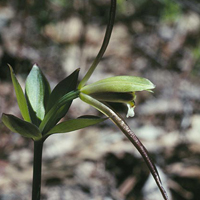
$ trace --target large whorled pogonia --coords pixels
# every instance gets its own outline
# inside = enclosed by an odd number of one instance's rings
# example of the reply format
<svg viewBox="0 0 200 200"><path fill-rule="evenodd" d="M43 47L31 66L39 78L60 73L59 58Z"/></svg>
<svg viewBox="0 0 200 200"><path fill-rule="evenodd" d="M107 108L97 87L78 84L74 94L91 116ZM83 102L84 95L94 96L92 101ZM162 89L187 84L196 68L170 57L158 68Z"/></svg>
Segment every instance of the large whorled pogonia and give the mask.
<svg viewBox="0 0 200 200"><path fill-rule="evenodd" d="M142 156L150 170L165 200L169 200L163 187L157 171L146 149L134 133L129 127L122 117L117 114L113 109L106 104L106 102L117 102L126 103L128 107L127 117L134 116L135 99L136 97L135 93L141 91L151 91L156 86L147 79L141 77L125 76L118 76L104 79L89 85L85 85L100 61L107 47L111 35L114 22L116 7L116 0L111 0L111 6L109 20L102 46L97 56L86 74L77 86L79 71L79 69L75 70L74 72L57 84L57 86L51 91L49 84L43 73L37 65L34 65L26 81L25 95L11 67L10 68L12 81L14 86L19 107L24 120L8 114L2 114L2 122L12 131L34 140L33 180L32 189L32 200L40 200L41 176L42 149L44 141L52 134L69 132L93 125L103 121L108 118L101 118L94 116L85 116L60 122L60 119L66 115L70 107L73 100L78 97L85 102L91 105L112 120L133 144L135 146Z"/></svg>
<svg viewBox="0 0 200 200"><path fill-rule="evenodd" d="M80 89L80 93L86 94L100 101L107 102L115 102L126 103L128 108L127 117L133 117L134 115L135 101L136 97L135 92L142 91L147 90L145 91L150 91L155 88L154 84L150 81L147 79L141 77L127 76L114 76L116 77L112 77L101 80L89 85L87 85Z"/></svg>
<svg viewBox="0 0 200 200"><path fill-rule="evenodd" d="M80 92L79 96L81 100L91 105L110 118L120 129L133 144L140 153L145 161L157 184L161 192L164 199L168 200L167 194L163 186L156 168L149 155L146 149L134 133L127 124L113 109L108 106L105 102L118 102L127 103L128 109L127 117L134 116L134 109L135 105L134 101L136 97L135 94L136 91L141 91L145 90L150 92L156 86L148 80L141 77L123 76L113 77L101 80L89 85L84 86L94 71L102 57L106 49L110 39L114 22L116 7L116 0L111 0L111 6L108 26L107 27L103 43L99 52L88 71L79 84L78 89Z"/></svg>

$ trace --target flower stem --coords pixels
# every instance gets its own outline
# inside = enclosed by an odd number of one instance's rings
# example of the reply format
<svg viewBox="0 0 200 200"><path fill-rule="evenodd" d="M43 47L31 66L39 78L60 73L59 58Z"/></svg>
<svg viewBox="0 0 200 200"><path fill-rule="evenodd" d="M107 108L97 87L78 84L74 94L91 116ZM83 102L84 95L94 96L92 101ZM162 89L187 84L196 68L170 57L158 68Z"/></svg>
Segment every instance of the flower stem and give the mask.
<svg viewBox="0 0 200 200"><path fill-rule="evenodd" d="M41 183L41 176L42 160L42 154L43 144L43 140L38 140L40 141L34 141L34 152L33 169L33 175L32 192L32 200L40 200Z"/></svg>

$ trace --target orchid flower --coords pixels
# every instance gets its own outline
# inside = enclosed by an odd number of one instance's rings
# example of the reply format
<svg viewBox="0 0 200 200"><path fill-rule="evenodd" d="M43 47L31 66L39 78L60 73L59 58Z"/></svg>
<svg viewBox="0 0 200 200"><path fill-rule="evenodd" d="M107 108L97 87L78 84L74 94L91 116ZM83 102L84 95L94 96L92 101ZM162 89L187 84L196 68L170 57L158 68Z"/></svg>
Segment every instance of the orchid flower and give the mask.
<svg viewBox="0 0 200 200"><path fill-rule="evenodd" d="M112 120L126 136L132 143L140 153L146 163L158 186L164 199L167 200L169 199L160 179L158 172L146 149L134 133L120 115L115 112L111 107L106 104L106 102L117 102L126 103L128 108L127 117L134 117L135 100L136 97L135 92L142 91L147 91L151 92L156 87L152 82L147 79L141 77L127 76L118 76L107 78L85 86L86 83L94 71L102 57L106 49L110 39L114 22L116 7L116 0L111 0L111 5L109 22L106 31L103 43L101 48L96 58L92 64L88 71L78 86L80 92L79 96L81 100L92 106L101 112Z"/></svg>
<svg viewBox="0 0 200 200"><path fill-rule="evenodd" d="M11 66L10 67L11 78L13 83L19 107L23 120L10 114L2 114L2 122L12 131L20 134L25 137L31 138L34 142L33 180L32 189L32 200L40 200L41 176L42 149L44 141L52 134L69 132L87 127L102 122L108 118L112 120L133 144L140 153L145 161L157 184L165 200L169 200L163 187L158 173L146 149L140 141L121 116L116 113L106 102L118 102L127 104L128 108L127 117L133 117L134 115L136 92L145 91L151 92L155 87L153 83L147 79L141 77L127 76L117 76L104 79L88 85L86 83L94 71L101 59L108 45L111 35L114 22L116 7L116 0L111 0L111 6L110 10L109 21L101 48L97 56L86 74L77 86L78 81L79 69L75 70L74 72L57 84L57 86L51 91L49 83L39 67L35 63L26 80L25 95L15 75ZM89 104L104 114L107 118L98 118L95 116L82 116L78 118L68 120L63 122L59 122L67 113L73 100L78 97L83 101Z"/></svg>
<svg viewBox="0 0 200 200"><path fill-rule="evenodd" d="M83 86L80 90L80 97L82 97L82 94L88 95L100 101L107 102L113 102L126 103L128 108L127 117L133 117L134 115L135 101L136 97L135 92L144 90L149 91L155 87L153 83L152 83L147 79L141 77L127 76L114 76L116 77L112 77L101 80L89 85Z"/></svg>

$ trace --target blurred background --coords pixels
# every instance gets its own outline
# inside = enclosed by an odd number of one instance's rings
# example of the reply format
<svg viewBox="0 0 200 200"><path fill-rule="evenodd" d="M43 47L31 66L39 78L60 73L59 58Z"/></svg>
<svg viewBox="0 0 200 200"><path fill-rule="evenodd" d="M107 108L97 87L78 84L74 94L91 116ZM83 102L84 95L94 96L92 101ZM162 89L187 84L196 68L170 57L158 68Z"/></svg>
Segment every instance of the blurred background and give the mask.
<svg viewBox="0 0 200 200"><path fill-rule="evenodd" d="M125 120L147 148L155 162L171 200L199 200L200 192L200 61L200 4L198 0L118 0L116 20L109 46L102 60L88 83L107 77L118 75L128 75L145 77L151 80L156 86L153 94L146 92L137 93L136 108L136 116ZM25 83L26 76L35 62L39 65L53 88L56 84L75 70L80 67L80 81L97 54L102 42L108 18L110 1L98 0L0 0L0 115L4 112L20 117L19 111L7 64L12 66L23 88ZM45 142L43 158L42 200L158 200L162 198L152 178L146 165L134 147L117 128L108 120L101 124L71 133L53 135ZM0 121L0 200L29 200L31 195L32 166L33 142L15 133L11 133ZM101 115L100 113L77 99L73 103L65 119L91 114ZM113 108L126 119L126 106L119 104L112 104Z"/></svg>

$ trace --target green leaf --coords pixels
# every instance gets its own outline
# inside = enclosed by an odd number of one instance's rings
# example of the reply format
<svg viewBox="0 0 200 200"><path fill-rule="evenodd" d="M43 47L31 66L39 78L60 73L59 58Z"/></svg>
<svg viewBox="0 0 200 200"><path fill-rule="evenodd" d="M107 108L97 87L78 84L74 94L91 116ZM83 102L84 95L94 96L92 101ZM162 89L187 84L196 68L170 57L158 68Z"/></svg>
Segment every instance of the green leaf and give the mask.
<svg viewBox="0 0 200 200"><path fill-rule="evenodd" d="M59 100L50 110L45 116L44 120L42 122L39 127L39 130L44 134L50 130L58 121L58 114L62 112L63 107L74 99L78 97L80 92L77 89L66 94L62 97Z"/></svg>
<svg viewBox="0 0 200 200"><path fill-rule="evenodd" d="M33 123L38 126L40 123L42 119L43 121L45 114L45 106L49 97L50 93L50 88L49 84L47 80L37 65L34 65L27 78L26 83L26 89L25 87L27 101L28 103L29 112Z"/></svg>
<svg viewBox="0 0 200 200"><path fill-rule="evenodd" d="M28 109L27 103L22 89L15 75L11 66L9 65L8 65L10 69L10 72L12 81L15 91L18 104L20 110L23 118L24 118L25 121L31 122L31 121Z"/></svg>
<svg viewBox="0 0 200 200"><path fill-rule="evenodd" d="M44 119L40 127L43 132L46 132L50 130L60 119L66 115L67 111L68 111L73 99L77 97L77 91L72 93L73 98L72 99L69 93L74 90L76 89L78 79L79 69L77 69L70 75L60 82L58 84L54 89L51 94L49 98L49 100L47 104L46 114ZM61 103L64 101L66 103Z"/></svg>
<svg viewBox="0 0 200 200"><path fill-rule="evenodd" d="M46 113L54 106L54 104L58 102L60 98L69 92L75 89L76 88L78 76L80 69L77 69L70 75L57 84L50 95L49 100L47 104ZM69 106L66 105L64 110L63 111L65 114L65 112Z"/></svg>
<svg viewBox="0 0 200 200"><path fill-rule="evenodd" d="M133 92L137 91L150 90L156 87L155 86L155 85L147 79L141 77L127 76L114 76L116 77L112 77L101 80L94 83L86 86L81 89L81 93L82 92L86 94L89 94L101 92Z"/></svg>
<svg viewBox="0 0 200 200"><path fill-rule="evenodd" d="M70 132L76 130L77 130L93 125L97 124L106 120L108 118L100 118L96 116L83 116L76 119L74 119L59 123L59 124L54 127L46 134L44 135L46 136L57 133L63 133Z"/></svg>
<svg viewBox="0 0 200 200"><path fill-rule="evenodd" d="M43 137L42 136L39 130L35 125L28 122L22 120L12 115L6 114L2 114L2 120L3 122L11 131L16 132L25 137L32 138L34 140L39 140Z"/></svg>

